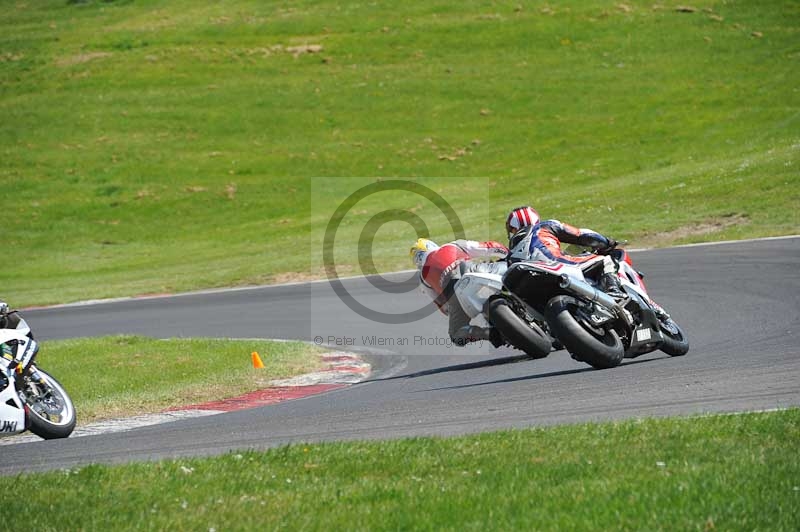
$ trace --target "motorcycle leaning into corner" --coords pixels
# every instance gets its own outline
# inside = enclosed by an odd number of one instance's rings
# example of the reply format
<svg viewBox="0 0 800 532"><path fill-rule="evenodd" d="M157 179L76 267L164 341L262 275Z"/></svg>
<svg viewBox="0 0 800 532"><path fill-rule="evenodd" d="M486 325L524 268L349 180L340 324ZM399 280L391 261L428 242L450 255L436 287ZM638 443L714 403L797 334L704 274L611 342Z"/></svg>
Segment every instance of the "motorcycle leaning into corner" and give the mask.
<svg viewBox="0 0 800 532"><path fill-rule="evenodd" d="M549 333L569 351L573 358L599 369L615 367L625 358L632 358L658 350L673 356L682 356L688 352L689 343L683 330L664 309L655 303L648 294L641 273L634 269L630 256L624 249L614 248L604 252L613 260L620 283L621 293L613 294L601 291L599 280L604 270L604 257L598 255L596 259L576 265L559 262L523 261L510 265L503 278L504 287L545 318Z"/></svg>
<svg viewBox="0 0 800 532"><path fill-rule="evenodd" d="M604 270L604 258L598 254L597 259L577 265L548 261L523 261L510 265L502 275L485 273L467 273L455 287L456 297L470 317L480 316L497 329L506 342L534 358L545 358L553 348L566 348L573 358L599 369L618 366L624 358L633 358L659 349L671 356L680 356L688 353L689 343L682 329L666 312L649 297L641 273L634 269L629 253L622 249L612 249L607 252L615 264L623 293L613 296L599 289L599 278Z"/></svg>
<svg viewBox="0 0 800 532"><path fill-rule="evenodd" d="M548 328L544 316L526 304L516 295L505 289L503 281L507 266L506 262L498 262L490 272L474 269L462 272L461 277L454 287L454 295L470 319L479 321L481 326L490 326L495 328L507 344L526 353L531 359L544 358L552 351L554 340L547 332Z"/></svg>
<svg viewBox="0 0 800 532"><path fill-rule="evenodd" d="M0 303L0 347L2 351L0 358L0 437L19 433L28 430L44 439L67 438L72 432L76 423L76 413L69 395L55 378L36 366L35 359L39 350L39 343L34 339L30 328L17 311L9 310L5 304Z"/></svg>

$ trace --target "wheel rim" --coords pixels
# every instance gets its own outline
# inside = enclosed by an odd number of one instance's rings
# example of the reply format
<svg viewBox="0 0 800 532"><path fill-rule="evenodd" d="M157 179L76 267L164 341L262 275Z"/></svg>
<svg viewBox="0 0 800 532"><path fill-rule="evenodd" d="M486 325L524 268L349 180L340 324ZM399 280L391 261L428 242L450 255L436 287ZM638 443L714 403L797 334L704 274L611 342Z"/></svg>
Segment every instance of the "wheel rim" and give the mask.
<svg viewBox="0 0 800 532"><path fill-rule="evenodd" d="M676 324L673 320L669 319L661 322L662 331L667 333L671 337L677 339L681 339L681 334Z"/></svg>
<svg viewBox="0 0 800 532"><path fill-rule="evenodd" d="M42 382L27 381L25 389L25 401L31 414L50 424L58 426L69 425L74 415L71 403L65 396L65 392L54 382L43 375Z"/></svg>

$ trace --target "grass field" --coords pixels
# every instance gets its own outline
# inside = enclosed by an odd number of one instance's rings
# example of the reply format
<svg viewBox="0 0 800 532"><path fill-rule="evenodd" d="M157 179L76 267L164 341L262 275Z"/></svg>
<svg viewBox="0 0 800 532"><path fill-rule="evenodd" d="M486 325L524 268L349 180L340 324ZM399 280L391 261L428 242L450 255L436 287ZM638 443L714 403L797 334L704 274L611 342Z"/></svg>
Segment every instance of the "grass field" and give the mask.
<svg viewBox="0 0 800 532"><path fill-rule="evenodd" d="M792 1L692 1L693 12L675 9L684 1L445 2L345 3L326 1L3 1L0 22L0 182L5 200L0 244L7 259L0 275L2 297L17 307L95 298L302 279L321 273L314 265L321 246L320 232L338 203L353 191L353 176L367 183L379 177L421 178L456 208L470 238L502 238L503 213L520 203L533 202L545 217L555 217L643 245L800 233L800 4ZM402 195L356 208L336 239L343 273L358 273L358 233L381 202L418 213L438 239L452 236L433 205ZM378 270L408 268L405 250L415 235L409 225L396 221L381 228L373 250Z"/></svg>
<svg viewBox="0 0 800 532"><path fill-rule="evenodd" d="M296 280L320 276L324 229L339 204L361 186L392 178L413 179L440 194L456 211L469 238L503 238L503 216L511 207L532 202L541 213L645 246L800 233L800 3L792 0L640 0L335 2L330 0L206 2L183 0L0 0L0 186L3 191L1 297L15 307L100 298ZM799 410L770 413L568 426L452 438L304 445L218 457L115 467L98 466L0 479L0 490L23 494L3 513L0 528L116 530L369 529L797 530L800 526ZM47 343L40 362L66 383L82 421L129 414L246 391L264 381L249 365L249 352L259 350L268 366L314 360L308 347L191 340L163 342L127 337ZM419 216L439 241L453 237L447 220L431 202L397 191L365 199L343 219L334 247L339 273L360 274L367 254L380 271L408 268L406 250L416 235L406 221L371 226L376 240L364 243L362 231L385 208ZM87 360L114 370L88 373Z"/></svg>
<svg viewBox="0 0 800 532"><path fill-rule="evenodd" d="M634 421L500 432L448 439L420 438L394 441L291 446L264 452L242 452L211 459L196 459L112 467L97 465L42 474L0 477L0 490L21 494L3 520L9 530L252 530L259 529L316 530L749 530L796 531L800 522L800 462L797 457L797 443L800 438L800 410L767 413Z"/></svg>
<svg viewBox="0 0 800 532"><path fill-rule="evenodd" d="M165 409L232 397L268 387L269 380L284 378L319 369L321 349L299 342L237 341L214 339L173 339L165 341L141 337L120 336L52 341L44 342L37 360L41 367L55 376L65 387L75 404L79 424L105 419L159 412ZM258 352L264 364L264 369L254 369L251 360L252 351Z"/></svg>

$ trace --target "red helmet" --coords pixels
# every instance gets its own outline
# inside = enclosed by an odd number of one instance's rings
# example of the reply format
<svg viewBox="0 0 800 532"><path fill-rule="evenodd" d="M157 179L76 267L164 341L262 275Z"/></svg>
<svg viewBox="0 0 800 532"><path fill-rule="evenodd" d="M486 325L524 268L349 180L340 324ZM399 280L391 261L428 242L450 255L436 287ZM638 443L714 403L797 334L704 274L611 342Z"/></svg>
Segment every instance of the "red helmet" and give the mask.
<svg viewBox="0 0 800 532"><path fill-rule="evenodd" d="M531 206L523 206L513 209L508 216L506 222L506 228L509 239L517 232L524 227L535 225L539 222L539 215Z"/></svg>

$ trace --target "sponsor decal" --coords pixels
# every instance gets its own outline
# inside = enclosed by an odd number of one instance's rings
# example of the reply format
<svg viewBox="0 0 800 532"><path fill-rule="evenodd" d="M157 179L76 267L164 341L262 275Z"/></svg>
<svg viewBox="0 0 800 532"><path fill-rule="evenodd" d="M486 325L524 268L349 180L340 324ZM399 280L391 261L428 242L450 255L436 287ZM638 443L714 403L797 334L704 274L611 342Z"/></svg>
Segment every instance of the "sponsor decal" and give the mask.
<svg viewBox="0 0 800 532"><path fill-rule="evenodd" d="M445 286L448 275L452 273L459 264L460 262L456 261L446 267L443 271L440 277L440 286Z"/></svg>
<svg viewBox="0 0 800 532"><path fill-rule="evenodd" d="M0 425L0 433L15 433L19 431L17 429L18 425L18 421L3 421Z"/></svg>
<svg viewBox="0 0 800 532"><path fill-rule="evenodd" d="M554 266L550 266L545 264L539 263L535 265L539 268L550 271L556 272L560 270L563 266L563 264L558 264Z"/></svg>

